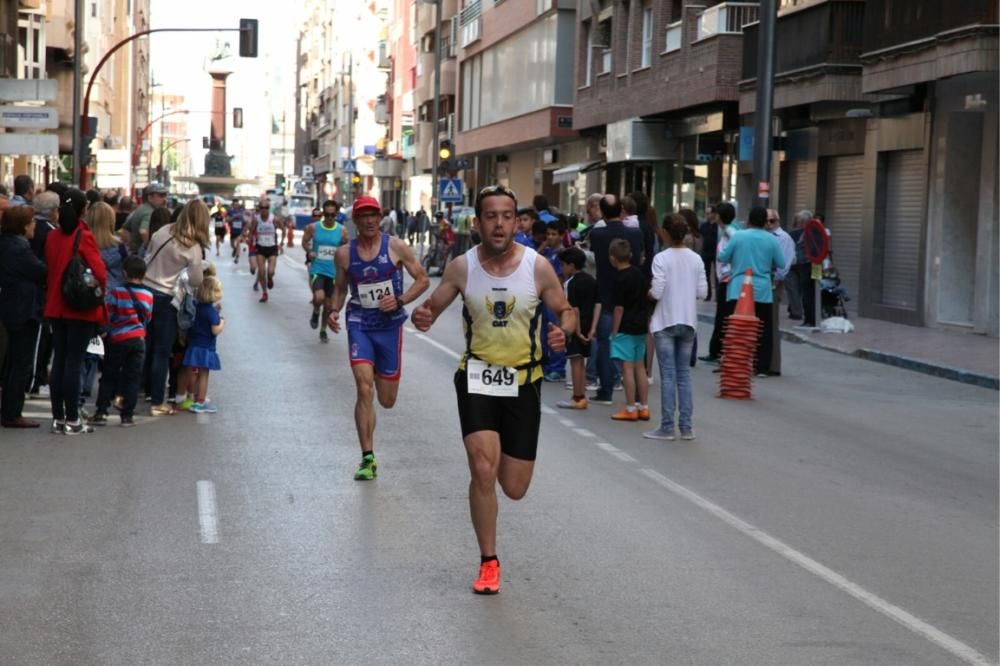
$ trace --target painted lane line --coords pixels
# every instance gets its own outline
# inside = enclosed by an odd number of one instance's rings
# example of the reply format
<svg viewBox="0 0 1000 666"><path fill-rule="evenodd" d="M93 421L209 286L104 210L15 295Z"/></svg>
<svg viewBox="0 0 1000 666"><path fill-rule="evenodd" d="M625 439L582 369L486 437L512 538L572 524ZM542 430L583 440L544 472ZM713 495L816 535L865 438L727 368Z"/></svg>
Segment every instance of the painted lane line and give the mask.
<svg viewBox="0 0 1000 666"><path fill-rule="evenodd" d="M559 418L560 423L564 426L570 428L574 428L575 424L572 420L565 418Z"/></svg>
<svg viewBox="0 0 1000 666"><path fill-rule="evenodd" d="M408 332L412 333L419 339L433 346L456 359L461 359L461 355L448 347L436 341L424 334L419 332L414 328L406 325L405 330Z"/></svg>
<svg viewBox="0 0 1000 666"><path fill-rule="evenodd" d="M198 512L200 531L199 535L202 543L207 544L215 544L219 542L216 494L214 483L206 480L197 481L197 490Z"/></svg>
<svg viewBox="0 0 1000 666"><path fill-rule="evenodd" d="M916 634L921 636L966 662L978 666L989 666L994 663L978 651L890 602L885 600L829 568L694 492L652 469L642 468L641 473L671 492L707 512L781 556L865 604Z"/></svg>
<svg viewBox="0 0 1000 666"><path fill-rule="evenodd" d="M596 435L592 432L584 428L573 428L574 432L578 435L582 437L589 438L596 438Z"/></svg>
<svg viewBox="0 0 1000 666"><path fill-rule="evenodd" d="M282 262L287 265L291 268L297 270L307 272L308 268L304 264L291 259L288 255L282 254Z"/></svg>
<svg viewBox="0 0 1000 666"><path fill-rule="evenodd" d="M542 405L541 407L541 411L543 414L550 415L554 415L558 412L556 410L551 408L546 405Z"/></svg>
<svg viewBox="0 0 1000 666"><path fill-rule="evenodd" d="M629 454L606 442L598 442L594 445L620 460L624 462L637 462L636 459Z"/></svg>

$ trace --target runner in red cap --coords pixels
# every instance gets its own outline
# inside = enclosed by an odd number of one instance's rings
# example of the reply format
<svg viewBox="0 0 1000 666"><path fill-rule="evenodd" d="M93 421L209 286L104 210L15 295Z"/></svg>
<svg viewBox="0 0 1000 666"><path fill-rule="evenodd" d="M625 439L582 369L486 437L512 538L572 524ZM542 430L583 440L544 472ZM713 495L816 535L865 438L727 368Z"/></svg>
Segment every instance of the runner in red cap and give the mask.
<svg viewBox="0 0 1000 666"><path fill-rule="evenodd" d="M371 480L377 476L377 464L373 453L375 420L374 397L386 409L393 407L396 400L401 369L402 327L408 317L404 306L419 297L430 285L426 273L406 241L381 233L379 226L382 218L380 203L368 195L354 200L352 218L357 230L357 238L338 248L335 255L336 279L332 307L327 321L334 334L340 331L339 313L347 300L346 317L351 364L357 391L355 418L363 460L354 476L355 480ZM404 290L404 267L413 280L409 288Z"/></svg>

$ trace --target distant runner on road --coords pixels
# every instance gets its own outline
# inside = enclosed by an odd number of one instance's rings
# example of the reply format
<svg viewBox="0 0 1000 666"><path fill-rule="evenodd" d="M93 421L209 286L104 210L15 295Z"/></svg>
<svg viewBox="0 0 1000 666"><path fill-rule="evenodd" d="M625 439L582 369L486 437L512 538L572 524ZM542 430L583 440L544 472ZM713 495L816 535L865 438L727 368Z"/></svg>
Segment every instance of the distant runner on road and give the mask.
<svg viewBox="0 0 1000 666"><path fill-rule="evenodd" d="M502 185L481 190L474 205L481 243L448 264L438 288L415 310L411 321L418 330L426 331L458 295L462 294L466 349L454 379L460 421L471 474L469 497L472 520L481 552L480 572L472 590L479 594L497 594L501 584L501 571L496 552L497 480L507 497L517 500L525 496L533 474L541 416L543 305L553 313L560 326L550 323L545 333L551 350L564 351L567 337L576 330L576 318L549 260L513 240L517 221L517 203L515 193Z"/></svg>
<svg viewBox="0 0 1000 666"><path fill-rule="evenodd" d="M351 364L357 390L355 419L363 461L354 476L355 480L371 480L377 476L377 463L373 453L375 421L374 400L376 394L382 408L392 408L396 400L401 372L402 327L408 316L403 307L418 297L430 286L426 274L410 247L402 240L382 233L379 228L381 213L379 202L370 196L361 196L354 202L352 214L358 237L337 249L335 254L336 276L334 297L328 320L331 330L336 334L340 331L339 314L350 291L346 315ZM403 269L410 274L414 284L404 291Z"/></svg>
<svg viewBox="0 0 1000 666"><path fill-rule="evenodd" d="M337 273L334 258L338 248L348 242L346 230L336 219L338 210L335 202L331 200L324 202L321 219L306 226L302 240L302 245L306 252L313 298L310 325L313 329L320 327L319 339L323 342L327 342L327 319L332 311L335 282ZM320 314L321 306L324 311L321 321Z"/></svg>

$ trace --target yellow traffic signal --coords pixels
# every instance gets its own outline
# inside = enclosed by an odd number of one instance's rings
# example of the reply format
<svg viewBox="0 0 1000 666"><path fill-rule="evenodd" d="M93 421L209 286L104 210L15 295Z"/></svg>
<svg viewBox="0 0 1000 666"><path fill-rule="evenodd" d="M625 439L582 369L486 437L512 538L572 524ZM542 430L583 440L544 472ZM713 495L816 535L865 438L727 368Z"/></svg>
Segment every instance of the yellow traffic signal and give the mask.
<svg viewBox="0 0 1000 666"><path fill-rule="evenodd" d="M439 151L439 156L441 160L449 160L452 156L453 153L451 141L449 140L444 140L440 142Z"/></svg>

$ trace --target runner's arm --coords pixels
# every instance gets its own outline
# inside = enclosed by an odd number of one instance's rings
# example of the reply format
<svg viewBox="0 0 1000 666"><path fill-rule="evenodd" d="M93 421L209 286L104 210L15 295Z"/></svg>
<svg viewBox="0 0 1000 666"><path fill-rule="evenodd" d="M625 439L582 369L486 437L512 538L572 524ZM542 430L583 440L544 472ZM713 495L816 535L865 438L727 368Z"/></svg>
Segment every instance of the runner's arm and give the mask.
<svg viewBox="0 0 1000 666"><path fill-rule="evenodd" d="M427 331L438 317L454 300L461 292L466 280L467 270L467 258L463 255L458 257L447 265L439 285L432 293L413 313L411 319L414 325L418 330Z"/></svg>
<svg viewBox="0 0 1000 666"><path fill-rule="evenodd" d="M345 246L341 246L336 252L334 260L336 267L336 275L332 305L327 318L327 322L333 332L338 334L340 329L339 314L345 303L348 291L347 272L349 267L350 257L349 249Z"/></svg>
<svg viewBox="0 0 1000 666"><path fill-rule="evenodd" d="M302 246L306 253L308 258L312 259L312 242L315 231L315 223L308 224L304 231L302 239Z"/></svg>
<svg viewBox="0 0 1000 666"><path fill-rule="evenodd" d="M390 251L395 254L413 280L409 288L397 299L399 308L413 302L430 287L430 282L425 270L409 245L400 239L393 237L390 241Z"/></svg>
<svg viewBox="0 0 1000 666"><path fill-rule="evenodd" d="M573 335L577 327L576 313L567 300L559 279L548 260L539 255L535 264L535 280L539 290L539 294L546 307L557 317L558 327L562 332L565 339Z"/></svg>

